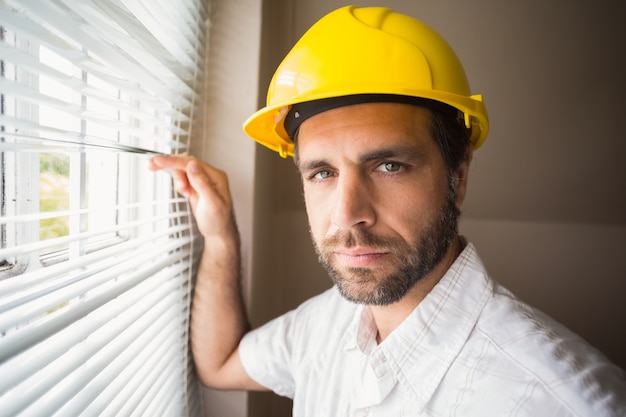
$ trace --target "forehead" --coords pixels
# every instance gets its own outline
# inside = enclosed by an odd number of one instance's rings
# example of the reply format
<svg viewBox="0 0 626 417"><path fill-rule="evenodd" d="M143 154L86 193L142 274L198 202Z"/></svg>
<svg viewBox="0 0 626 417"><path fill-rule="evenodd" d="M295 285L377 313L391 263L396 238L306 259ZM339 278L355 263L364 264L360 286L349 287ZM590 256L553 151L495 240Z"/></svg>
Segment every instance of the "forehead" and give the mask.
<svg viewBox="0 0 626 417"><path fill-rule="evenodd" d="M353 153L368 152L377 148L394 147L412 147L425 150L432 148L435 143L431 133L431 120L432 114L429 109L409 104L395 103L367 103L347 106L329 110L314 116L302 123L297 138L297 144L296 163L303 158L324 158L341 153Z"/></svg>

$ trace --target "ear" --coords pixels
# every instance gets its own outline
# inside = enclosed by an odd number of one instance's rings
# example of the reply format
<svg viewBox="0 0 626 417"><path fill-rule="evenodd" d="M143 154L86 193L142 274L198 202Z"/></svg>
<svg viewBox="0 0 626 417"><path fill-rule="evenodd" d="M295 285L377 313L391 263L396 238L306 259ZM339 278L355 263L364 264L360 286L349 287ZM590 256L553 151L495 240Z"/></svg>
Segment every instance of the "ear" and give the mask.
<svg viewBox="0 0 626 417"><path fill-rule="evenodd" d="M457 209L460 209L465 198L466 193L467 189L467 184L469 172L469 168L472 160L473 154L473 150L472 146L468 146L466 152L465 158L463 160L459 165L455 173L455 185L456 197L455 201Z"/></svg>

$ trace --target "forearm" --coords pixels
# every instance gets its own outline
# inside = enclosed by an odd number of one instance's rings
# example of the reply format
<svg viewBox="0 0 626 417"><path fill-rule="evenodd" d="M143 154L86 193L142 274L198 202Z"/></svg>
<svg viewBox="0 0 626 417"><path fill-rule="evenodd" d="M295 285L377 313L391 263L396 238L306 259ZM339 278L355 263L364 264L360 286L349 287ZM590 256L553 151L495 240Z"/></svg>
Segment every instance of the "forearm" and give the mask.
<svg viewBox="0 0 626 417"><path fill-rule="evenodd" d="M249 329L243 301L241 286L239 241L235 232L233 235L223 239L213 238L205 240L204 250L199 267L192 305L191 322L191 340L193 356L200 379L206 385L218 388L238 388L237 373L228 372L228 365L242 337Z"/></svg>
<svg viewBox="0 0 626 417"><path fill-rule="evenodd" d="M239 236L234 214L227 176L225 172L203 163L191 155L156 156L151 160L149 168L154 171L167 169L171 172L177 191L187 197L191 205L199 229L205 240L194 291L191 315L191 347L198 374L202 382L214 388L260 390L265 389L252 380L245 371L239 359L238 345L242 337L249 330L241 289Z"/></svg>

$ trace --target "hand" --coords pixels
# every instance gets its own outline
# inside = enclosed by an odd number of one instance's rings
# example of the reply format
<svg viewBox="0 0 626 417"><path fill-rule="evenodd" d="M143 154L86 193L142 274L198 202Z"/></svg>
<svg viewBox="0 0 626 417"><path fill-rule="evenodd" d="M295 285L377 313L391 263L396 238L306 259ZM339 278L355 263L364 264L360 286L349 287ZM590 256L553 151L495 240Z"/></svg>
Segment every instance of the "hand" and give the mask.
<svg viewBox="0 0 626 417"><path fill-rule="evenodd" d="M234 236L238 233L236 228L231 196L226 173L202 162L193 156L185 154L174 156L156 156L151 159L149 169L153 171L165 169L170 170L177 191L188 198L200 232L205 238Z"/></svg>

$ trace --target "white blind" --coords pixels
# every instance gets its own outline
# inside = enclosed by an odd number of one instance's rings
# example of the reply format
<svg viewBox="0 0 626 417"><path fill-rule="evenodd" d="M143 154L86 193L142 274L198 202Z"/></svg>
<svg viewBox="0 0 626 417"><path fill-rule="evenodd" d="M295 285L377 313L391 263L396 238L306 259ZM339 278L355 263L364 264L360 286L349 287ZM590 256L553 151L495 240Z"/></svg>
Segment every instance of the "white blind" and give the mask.
<svg viewBox="0 0 626 417"><path fill-rule="evenodd" d="M193 276L201 245L187 201L175 194L168 173L147 171L147 160L153 154L174 154L186 151L201 136L199 119L206 47L208 0L0 0L0 206L0 416L201 416L201 406L189 351L188 328Z"/></svg>

